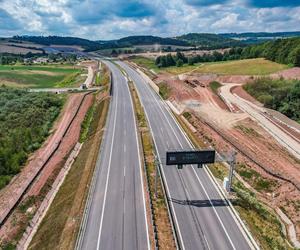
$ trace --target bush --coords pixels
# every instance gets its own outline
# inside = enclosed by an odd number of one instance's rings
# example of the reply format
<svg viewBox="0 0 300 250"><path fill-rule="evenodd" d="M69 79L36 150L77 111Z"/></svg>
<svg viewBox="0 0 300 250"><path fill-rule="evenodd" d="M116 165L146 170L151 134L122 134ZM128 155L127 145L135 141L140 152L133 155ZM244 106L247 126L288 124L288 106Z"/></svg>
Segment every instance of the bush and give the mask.
<svg viewBox="0 0 300 250"><path fill-rule="evenodd" d="M261 102L268 108L274 109L282 113L288 117L296 121L300 122L300 80L290 80L265 78L260 78L253 81L255 82L244 85L244 89L251 95Z"/></svg>
<svg viewBox="0 0 300 250"><path fill-rule="evenodd" d="M48 135L54 121L58 115L63 104L63 99L57 95L46 93L38 93L28 92L24 90L20 90L3 87L0 87L0 188L7 184L12 176L18 173L22 165L26 163L28 155L39 147Z"/></svg>

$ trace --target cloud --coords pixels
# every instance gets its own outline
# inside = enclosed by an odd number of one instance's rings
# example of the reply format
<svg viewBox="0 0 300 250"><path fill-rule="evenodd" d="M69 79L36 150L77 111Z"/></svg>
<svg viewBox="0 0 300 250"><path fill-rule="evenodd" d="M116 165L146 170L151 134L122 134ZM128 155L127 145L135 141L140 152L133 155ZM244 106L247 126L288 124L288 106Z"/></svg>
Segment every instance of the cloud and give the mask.
<svg viewBox="0 0 300 250"><path fill-rule="evenodd" d="M0 9L0 30L6 30L19 29L21 27L19 22L12 17L8 12L2 9Z"/></svg>
<svg viewBox="0 0 300 250"><path fill-rule="evenodd" d="M105 20L117 18L142 19L142 18L154 16L156 13L153 7L145 2L134 0L128 0L130 1L122 0L104 0L100 1L96 0L85 0L80 2L74 6L71 11L76 21L87 24L90 23L101 22Z"/></svg>
<svg viewBox="0 0 300 250"><path fill-rule="evenodd" d="M295 7L300 6L300 1L296 0L248 0L249 5L256 8L266 8L283 7Z"/></svg>
<svg viewBox="0 0 300 250"><path fill-rule="evenodd" d="M32 35L55 35L76 36L90 39L101 40L114 39L131 35L142 35L177 36L181 34L192 32L214 33L260 31L291 31L296 29L300 22L300 5L300 1L257 0L150 0L51 0L0 0L0 36L19 35L25 34Z"/></svg>
<svg viewBox="0 0 300 250"><path fill-rule="evenodd" d="M186 0L186 2L188 5L195 6L209 6L213 5L224 4L228 2L228 0Z"/></svg>

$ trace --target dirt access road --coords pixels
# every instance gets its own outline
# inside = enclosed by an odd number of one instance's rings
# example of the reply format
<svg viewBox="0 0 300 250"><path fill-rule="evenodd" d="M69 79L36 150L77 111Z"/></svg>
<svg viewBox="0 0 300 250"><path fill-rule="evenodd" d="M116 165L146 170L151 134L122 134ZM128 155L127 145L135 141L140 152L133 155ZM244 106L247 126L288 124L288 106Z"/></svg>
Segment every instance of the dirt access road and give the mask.
<svg viewBox="0 0 300 250"><path fill-rule="evenodd" d="M240 85L229 83L220 88L220 94L229 105L233 104L238 106L242 110L247 113L263 127L267 131L284 147L297 158L300 159L300 144L298 139L294 136L276 125L267 115L267 111L262 107L260 107L253 103L246 100L231 92L232 88Z"/></svg>

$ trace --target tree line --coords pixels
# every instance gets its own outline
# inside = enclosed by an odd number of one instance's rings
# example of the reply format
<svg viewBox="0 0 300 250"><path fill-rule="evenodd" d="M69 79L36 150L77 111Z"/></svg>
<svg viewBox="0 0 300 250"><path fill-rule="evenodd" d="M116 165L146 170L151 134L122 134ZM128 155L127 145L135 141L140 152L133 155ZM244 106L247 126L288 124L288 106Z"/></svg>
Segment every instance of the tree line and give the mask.
<svg viewBox="0 0 300 250"><path fill-rule="evenodd" d="M34 93L23 90L8 88L3 85L0 89L0 189L7 184L13 176L19 172L22 165L26 162L28 155L40 147L48 135L54 121L59 114L64 100L58 95L47 93Z"/></svg>
<svg viewBox="0 0 300 250"><path fill-rule="evenodd" d="M237 47L227 50L223 53L216 51L212 53L206 53L202 55L187 57L183 54L179 52L174 56L168 54L165 56L160 56L156 58L155 64L159 67L167 67L175 65L180 66L185 63L192 65L196 63L205 62L212 62L244 59L257 58L262 57L275 62L285 64L289 64L300 67L300 38L290 38L288 39L279 39L275 41L271 41L261 44L257 45L253 45L245 47ZM183 61L177 64L178 54L180 54L180 59Z"/></svg>

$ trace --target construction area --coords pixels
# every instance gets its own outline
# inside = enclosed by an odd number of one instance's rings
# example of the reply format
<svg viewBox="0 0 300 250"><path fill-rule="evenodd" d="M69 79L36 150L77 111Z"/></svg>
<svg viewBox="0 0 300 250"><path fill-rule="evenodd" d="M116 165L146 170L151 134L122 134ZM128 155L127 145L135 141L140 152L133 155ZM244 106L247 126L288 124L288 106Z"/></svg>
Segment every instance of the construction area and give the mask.
<svg viewBox="0 0 300 250"><path fill-rule="evenodd" d="M149 69L141 68L157 85L167 93L163 95L172 110L186 121L192 133L203 142L205 147L213 147L219 152L226 154L235 150L237 154L236 175L243 183L249 189L268 207L277 213L277 216L285 227L286 233L295 246L299 245L300 232L300 124L275 111L268 109L247 93L242 86L256 78L256 76L244 75L227 75L208 73L198 73L193 71L179 75L162 72L156 74ZM291 68L269 75L270 78L300 79L300 68ZM133 67L138 66L132 62Z"/></svg>

